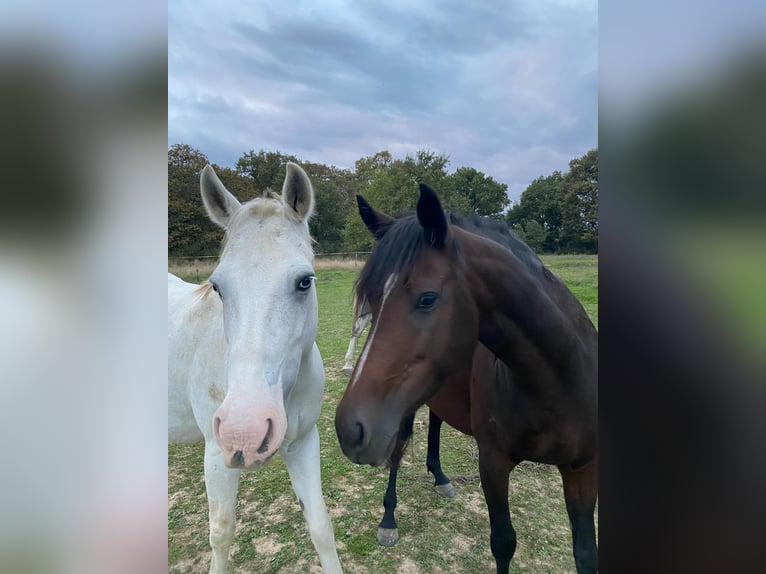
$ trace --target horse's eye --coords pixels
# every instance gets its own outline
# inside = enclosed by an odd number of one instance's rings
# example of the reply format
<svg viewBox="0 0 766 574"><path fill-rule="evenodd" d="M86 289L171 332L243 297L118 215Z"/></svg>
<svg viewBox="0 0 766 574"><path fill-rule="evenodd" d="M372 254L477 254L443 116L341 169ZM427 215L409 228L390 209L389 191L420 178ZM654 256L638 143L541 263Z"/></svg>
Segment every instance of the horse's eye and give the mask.
<svg viewBox="0 0 766 574"><path fill-rule="evenodd" d="M211 282L212 289L219 295L220 298L220 293L218 285L215 283Z"/></svg>
<svg viewBox="0 0 766 574"><path fill-rule="evenodd" d="M305 277L297 284L296 289L300 291L305 291L309 290L315 277L312 275L310 275Z"/></svg>
<svg viewBox="0 0 766 574"><path fill-rule="evenodd" d="M432 308L438 298L438 294L434 292L426 292L421 294L418 298L416 305L417 308L426 310Z"/></svg>

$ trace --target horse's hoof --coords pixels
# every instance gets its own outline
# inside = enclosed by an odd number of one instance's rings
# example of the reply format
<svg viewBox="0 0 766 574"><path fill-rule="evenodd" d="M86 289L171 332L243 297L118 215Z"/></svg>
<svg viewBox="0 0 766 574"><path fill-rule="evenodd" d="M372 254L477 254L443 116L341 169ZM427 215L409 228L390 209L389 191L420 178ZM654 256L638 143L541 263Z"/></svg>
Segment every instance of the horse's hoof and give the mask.
<svg viewBox="0 0 766 574"><path fill-rule="evenodd" d="M353 367L343 367L342 370L343 374L350 377L353 371Z"/></svg>
<svg viewBox="0 0 766 574"><path fill-rule="evenodd" d="M441 485L435 485L434 490L440 495L447 498L451 498L455 497L456 493L455 489L451 482Z"/></svg>
<svg viewBox="0 0 766 574"><path fill-rule="evenodd" d="M392 547L397 543L398 539L398 532L397 528L390 529L379 527L377 537L378 541L381 546Z"/></svg>

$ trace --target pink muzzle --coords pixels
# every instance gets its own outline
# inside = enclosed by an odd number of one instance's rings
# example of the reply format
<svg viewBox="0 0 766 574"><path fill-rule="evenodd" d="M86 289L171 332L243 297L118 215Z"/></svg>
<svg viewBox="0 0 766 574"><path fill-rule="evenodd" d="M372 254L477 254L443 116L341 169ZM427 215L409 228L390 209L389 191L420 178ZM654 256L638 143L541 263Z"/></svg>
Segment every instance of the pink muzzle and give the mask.
<svg viewBox="0 0 766 574"><path fill-rule="evenodd" d="M232 468L248 468L257 463L261 463L273 456L282 444L287 428L286 414L282 403L265 405L262 400L257 406L252 401L231 399L228 395L213 417L213 428L215 439L224 453L226 467Z"/></svg>

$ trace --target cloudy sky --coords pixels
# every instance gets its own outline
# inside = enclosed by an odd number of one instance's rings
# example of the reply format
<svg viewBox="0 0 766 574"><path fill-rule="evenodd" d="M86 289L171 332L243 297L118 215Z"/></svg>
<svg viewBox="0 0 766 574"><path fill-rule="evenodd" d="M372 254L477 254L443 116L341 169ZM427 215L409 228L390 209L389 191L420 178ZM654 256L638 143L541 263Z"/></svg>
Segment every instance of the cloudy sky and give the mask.
<svg viewBox="0 0 766 574"><path fill-rule="evenodd" d="M597 146L598 36L596 0L486 2L389 0L385 2L333 1L225 1L170 0L168 6L168 144L184 143L199 149L215 163L232 167L243 153L252 150L282 151L307 160L351 169L358 158L388 149L397 159L423 148L451 156L450 171L470 165L506 184L514 201L534 178L568 168L568 161Z"/></svg>

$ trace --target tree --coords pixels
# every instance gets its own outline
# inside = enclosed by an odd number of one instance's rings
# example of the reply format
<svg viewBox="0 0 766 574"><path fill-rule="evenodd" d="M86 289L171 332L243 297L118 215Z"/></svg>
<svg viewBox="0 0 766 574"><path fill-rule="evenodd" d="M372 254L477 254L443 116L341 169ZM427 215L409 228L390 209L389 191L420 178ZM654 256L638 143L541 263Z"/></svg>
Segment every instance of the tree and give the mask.
<svg viewBox="0 0 766 574"><path fill-rule="evenodd" d="M212 166L220 180L229 191L241 202L247 201L261 191L256 189L253 181L248 177L242 175L232 168L224 167L213 164Z"/></svg>
<svg viewBox="0 0 766 574"><path fill-rule="evenodd" d="M361 158L355 162L355 174L356 178L363 188L365 188L370 185L375 175L391 166L393 160L391 154L387 150L383 150L371 156Z"/></svg>
<svg viewBox="0 0 766 574"><path fill-rule="evenodd" d="M395 216L402 214L406 210L414 207L418 197L415 184L410 176L403 168L402 161L398 160L388 168L378 171L363 194L365 198L376 209ZM355 206L348 215L343 235L346 248L351 251L370 251L374 244L374 240L361 219Z"/></svg>
<svg viewBox="0 0 766 574"><path fill-rule="evenodd" d="M544 231L544 238L540 249L545 252L553 252L558 251L562 218L560 202L561 188L563 177L560 171L554 171L551 175L538 177L530 184L522 194L519 203L513 206L506 218L508 224L512 226L519 224L526 228L527 222L535 220Z"/></svg>
<svg viewBox="0 0 766 574"><path fill-rule="evenodd" d="M314 189L315 197L314 212L309 224L311 234L316 242L315 252L337 252L343 248L343 228L351 203L348 199L355 194L356 184L351 171L327 165L303 161L292 155L261 150L257 153L251 151L243 155L237 162L237 172L247 177L258 192L267 188L280 193L286 173L286 163L290 161L301 165L311 181Z"/></svg>
<svg viewBox="0 0 766 574"><path fill-rule="evenodd" d="M295 156L284 154L278 151L272 152L261 150L257 153L252 150L242 155L237 162L236 167L238 173L250 177L256 191L260 192L268 188L278 192L281 188L285 174L285 165L287 161L300 163Z"/></svg>
<svg viewBox="0 0 766 574"><path fill-rule="evenodd" d="M343 250L343 229L347 215L351 207L350 197L353 197L355 187L352 171L322 164L292 159L294 156L283 156L285 161L296 161L305 171L312 183L314 189L315 201L314 213L309 223L311 235L316 242L315 251L319 253L337 252ZM280 186L285 174L284 164L279 170Z"/></svg>
<svg viewBox="0 0 766 574"><path fill-rule="evenodd" d="M482 173L473 168L467 167L462 167L457 169L455 173L450 176L455 193L465 197L469 201L471 211L482 216L499 217L508 205L509 201L507 194L507 185L496 182L493 178Z"/></svg>
<svg viewBox="0 0 766 574"><path fill-rule="evenodd" d="M355 196L361 192L373 206L396 217L414 210L419 196L418 183L425 183L436 190L445 209L458 213L475 213L482 216L500 217L508 204L507 186L470 167L462 167L451 174L447 172L449 156L423 149L397 160L386 149L357 160L353 171L323 164L300 161L294 156L277 151L249 151L237 159L236 168L213 166L221 181L243 203L267 188L279 193L285 176L285 164L290 160L302 166L313 183L315 194L315 210L309 225L318 253L346 250L366 251L372 248L373 240L357 213ZM208 220L199 194L199 174L209 158L187 145L177 144L168 150L169 253L176 255L195 255L216 254L223 232ZM560 183L562 175L555 171L553 175L535 180L522 196L522 201L509 212L507 219L521 235L538 244L541 228L543 232L542 250L553 251L557 245L561 217L557 202L551 206L550 196Z"/></svg>
<svg viewBox="0 0 766 574"><path fill-rule="evenodd" d="M459 212L465 212L470 209L468 198L456 193L454 186L446 171L449 160L448 156L436 154L427 150L419 150L415 156L408 155L402 160L391 161L389 152L381 152L370 158L364 158L356 163L366 172L360 177L369 177L369 185L361 191L365 198L377 209L394 216L399 216L415 208L419 195L418 183L426 183L437 191L444 207ZM351 251L367 251L372 248L374 241L358 214L355 205L348 216L343 236L346 248Z"/></svg>
<svg viewBox="0 0 766 574"><path fill-rule="evenodd" d="M198 150L184 144L177 144L170 147L168 154L168 255L201 255L215 252L222 236L218 228L207 217L201 200L199 179L201 170L208 162L208 158Z"/></svg>
<svg viewBox="0 0 766 574"><path fill-rule="evenodd" d="M570 161L570 170L563 179L561 197L561 213L562 219L560 240L562 249L572 251L598 253L598 149L592 149L581 157Z"/></svg>
<svg viewBox="0 0 766 574"><path fill-rule="evenodd" d="M534 251L538 253L542 251L545 238L545 231L536 219L530 219L524 226L524 240Z"/></svg>

